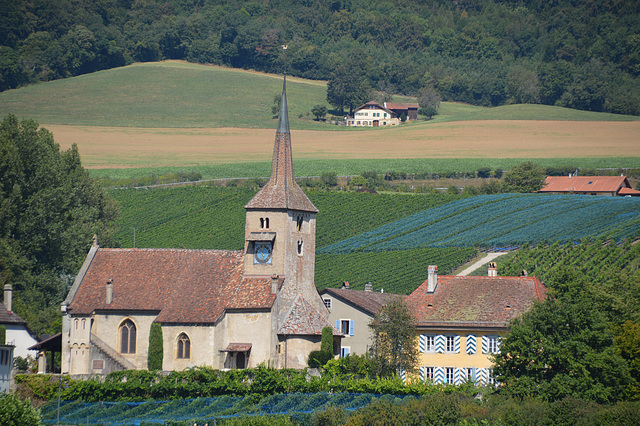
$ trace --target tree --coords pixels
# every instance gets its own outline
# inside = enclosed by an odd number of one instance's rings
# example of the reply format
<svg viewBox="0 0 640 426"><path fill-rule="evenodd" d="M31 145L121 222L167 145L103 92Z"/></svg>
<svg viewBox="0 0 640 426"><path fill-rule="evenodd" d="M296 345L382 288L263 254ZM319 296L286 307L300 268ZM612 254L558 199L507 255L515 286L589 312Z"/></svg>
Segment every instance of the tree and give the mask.
<svg viewBox="0 0 640 426"><path fill-rule="evenodd" d="M545 302L535 305L531 310L512 322L510 332L502 342L500 354L496 355L494 371L507 394L518 397L535 396L548 400L557 400L570 396L603 403L610 403L621 398L632 379L624 359L616 353L613 338L606 322L598 310L592 308L590 300L572 300L548 298Z"/></svg>
<svg viewBox="0 0 640 426"><path fill-rule="evenodd" d="M420 108L419 112L424 115L429 119L438 114L438 110L441 102L441 98L439 94L436 89L431 86L424 86L418 93L418 103Z"/></svg>
<svg viewBox="0 0 640 426"><path fill-rule="evenodd" d="M280 94L275 94L273 100L273 104L271 110L271 111L273 118L277 118L279 114L281 103L282 95Z"/></svg>
<svg viewBox="0 0 640 426"><path fill-rule="evenodd" d="M327 113L327 109L326 106L317 104L313 107L311 111L314 116L316 117L316 121L323 120Z"/></svg>
<svg viewBox="0 0 640 426"><path fill-rule="evenodd" d="M349 114L352 115L353 109L369 101L371 96L371 87L366 77L365 60L362 55L357 53L352 55L346 60L337 65L331 75L327 84L327 102L343 114L346 107L349 109Z"/></svg>
<svg viewBox="0 0 640 426"><path fill-rule="evenodd" d="M504 178L503 183L504 187L502 192L532 193L539 190L543 187L545 178L546 177L545 170L532 162L524 162L512 168L511 168Z"/></svg>
<svg viewBox="0 0 640 426"><path fill-rule="evenodd" d="M148 370L162 370L163 360L163 338L161 325L158 323L152 323L149 336L148 365Z"/></svg>
<svg viewBox="0 0 640 426"><path fill-rule="evenodd" d="M82 166L76 145L62 153L54 140L52 134L45 129L38 129L38 124L30 119L20 122L11 114L0 123L0 287L9 282L15 285L15 311L26 320L30 329L36 333L54 333L59 331L59 305L65 296L91 244L93 235L108 243L114 229L113 222L118 214L117 204L89 174Z"/></svg>
<svg viewBox="0 0 640 426"><path fill-rule="evenodd" d="M327 186L337 186L338 182L338 178L336 173L334 172L323 172L320 177L323 183Z"/></svg>
<svg viewBox="0 0 640 426"><path fill-rule="evenodd" d="M373 335L372 354L373 367L377 374L388 377L395 374L399 375L403 372L410 373L414 372L416 368L419 354L418 349L418 337L415 327L415 321L408 307L400 298L391 301L382 307L380 311L373 319L369 325Z"/></svg>

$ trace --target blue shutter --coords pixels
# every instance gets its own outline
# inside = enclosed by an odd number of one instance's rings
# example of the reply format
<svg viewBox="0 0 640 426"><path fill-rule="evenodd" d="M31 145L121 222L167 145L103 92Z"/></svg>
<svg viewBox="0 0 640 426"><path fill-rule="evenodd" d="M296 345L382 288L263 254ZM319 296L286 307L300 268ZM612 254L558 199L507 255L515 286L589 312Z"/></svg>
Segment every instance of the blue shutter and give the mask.
<svg viewBox="0 0 640 426"><path fill-rule="evenodd" d="M434 370L434 383L436 384L440 384L444 382L445 374L444 368L442 367L435 367Z"/></svg>
<svg viewBox="0 0 640 426"><path fill-rule="evenodd" d="M496 339L497 343L496 341L497 345L496 343L497 349L497 353L500 353L501 346L502 340L500 337L497 337Z"/></svg>
<svg viewBox="0 0 640 426"><path fill-rule="evenodd" d="M426 336L423 334L422 333L419 337L419 351L423 353L426 351Z"/></svg>
<svg viewBox="0 0 640 426"><path fill-rule="evenodd" d="M445 351L445 345L446 339L444 335L436 335L435 340L435 352L438 353L444 353Z"/></svg>
<svg viewBox="0 0 640 426"><path fill-rule="evenodd" d="M487 336L483 335L482 338L482 352L483 354L487 354L488 353L489 339Z"/></svg>
<svg viewBox="0 0 640 426"><path fill-rule="evenodd" d="M406 380L406 372L407 371L403 370L400 372L400 376L403 382L407 381Z"/></svg>
<svg viewBox="0 0 640 426"><path fill-rule="evenodd" d="M461 347L460 339L460 335L455 335L454 340L454 352L456 353L460 353L460 345Z"/></svg>
<svg viewBox="0 0 640 426"><path fill-rule="evenodd" d="M349 332L350 336L354 336L355 323L354 320L350 320L349 323Z"/></svg>
<svg viewBox="0 0 640 426"><path fill-rule="evenodd" d="M341 320L336 320L336 329L340 332L341 332L340 321Z"/></svg>
<svg viewBox="0 0 640 426"><path fill-rule="evenodd" d="M420 381L425 382L426 380L426 367L419 367L419 377Z"/></svg>
<svg viewBox="0 0 640 426"><path fill-rule="evenodd" d="M455 368L454 371L454 384L456 385L460 385L461 381L461 375L462 369L460 368Z"/></svg>
<svg viewBox="0 0 640 426"><path fill-rule="evenodd" d="M480 368L481 374L480 373L481 378L480 379L482 386L486 386L488 383L488 369L484 368L482 368L481 370Z"/></svg>
<svg viewBox="0 0 640 426"><path fill-rule="evenodd" d="M476 354L477 350L477 336L473 334L470 334L466 336L466 353L470 355L472 354Z"/></svg>

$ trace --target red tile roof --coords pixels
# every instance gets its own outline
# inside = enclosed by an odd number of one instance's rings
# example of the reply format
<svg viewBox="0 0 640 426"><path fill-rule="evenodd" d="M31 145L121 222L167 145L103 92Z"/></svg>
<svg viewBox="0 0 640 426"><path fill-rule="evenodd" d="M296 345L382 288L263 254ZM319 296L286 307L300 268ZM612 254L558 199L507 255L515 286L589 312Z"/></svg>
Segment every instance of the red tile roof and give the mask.
<svg viewBox="0 0 640 426"><path fill-rule="evenodd" d="M397 109L418 109L420 104L416 103L399 103L385 102L385 107L392 110Z"/></svg>
<svg viewBox="0 0 640 426"><path fill-rule="evenodd" d="M574 176L570 177L566 176L550 176L546 178L544 186L539 192L553 192L566 193L570 192L579 193L589 193L598 192L617 193L622 187L631 187L625 176Z"/></svg>
<svg viewBox="0 0 640 426"><path fill-rule="evenodd" d="M640 196L640 191L629 188L623 187L625 188L621 188L617 195L624 196L628 195L633 196Z"/></svg>
<svg viewBox="0 0 640 426"><path fill-rule="evenodd" d="M388 293L383 293L371 291L367 291L346 289L325 288L321 293L321 295L326 294L339 298L352 305L363 310L369 314L376 315L385 304L396 298L404 299L407 296Z"/></svg>
<svg viewBox="0 0 640 426"><path fill-rule="evenodd" d="M335 329L321 313L314 309L312 305L301 296L298 296L292 305L283 323L278 331L278 334L287 335L321 335L323 328L328 326L332 328L334 335L342 335L339 331Z"/></svg>
<svg viewBox="0 0 640 426"><path fill-rule="evenodd" d="M9 312L3 304L0 304L0 324L26 324L26 321L13 312Z"/></svg>
<svg viewBox="0 0 640 426"><path fill-rule="evenodd" d="M98 248L93 259L68 308L73 315L88 315L95 311L158 311L157 321L163 323L196 323L205 324L214 323L228 309L270 309L275 299L271 291L271 278L243 278L243 255L241 251L163 249L118 249ZM106 280L113 280L113 300L111 304L106 304Z"/></svg>
<svg viewBox="0 0 640 426"><path fill-rule="evenodd" d="M418 326L429 327L483 327L506 328L510 320L531 308L535 300L543 301L546 293L546 288L536 277L508 277L468 276L438 276L435 292L427 293L427 280L405 299L416 318Z"/></svg>

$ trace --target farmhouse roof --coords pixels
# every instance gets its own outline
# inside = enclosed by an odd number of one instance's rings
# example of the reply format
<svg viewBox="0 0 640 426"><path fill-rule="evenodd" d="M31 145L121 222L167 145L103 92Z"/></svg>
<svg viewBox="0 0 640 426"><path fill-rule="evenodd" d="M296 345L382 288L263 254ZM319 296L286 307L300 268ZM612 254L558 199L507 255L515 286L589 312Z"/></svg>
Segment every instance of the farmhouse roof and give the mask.
<svg viewBox="0 0 640 426"><path fill-rule="evenodd" d="M84 275L78 275L75 284L75 297L69 301L68 309L75 315L89 315L96 311L148 311L159 312L156 321L163 323L195 323L204 324L215 323L229 309L270 309L276 297L271 292L271 280L267 278L243 278L243 251L162 249L119 249L97 248ZM112 302L107 304L107 281L112 283Z"/></svg>
<svg viewBox="0 0 640 426"><path fill-rule="evenodd" d="M281 209L318 212L318 210L309 199L295 181L293 172L291 143L286 92L286 75L284 79L279 121L275 139L270 179L264 187L245 205L245 209Z"/></svg>
<svg viewBox="0 0 640 426"><path fill-rule="evenodd" d="M328 326L332 328L334 335L342 335L328 322L329 321L299 294L288 312L285 319L279 329L277 334L286 335L321 335L323 328Z"/></svg>
<svg viewBox="0 0 640 426"><path fill-rule="evenodd" d="M321 293L321 295L327 294L340 299L372 315L376 315L384 305L394 299L399 298L403 299L407 296L397 294L368 291L345 289L326 288Z"/></svg>
<svg viewBox="0 0 640 426"><path fill-rule="evenodd" d="M415 103L399 103L385 102L384 105L387 109L394 110L400 110L417 109L419 108L419 104Z"/></svg>
<svg viewBox="0 0 640 426"><path fill-rule="evenodd" d="M395 112L391 111L391 110L386 108L378 103L374 101L369 101L354 110L354 113L363 109L380 109L385 111L390 114L390 115L395 116Z"/></svg>
<svg viewBox="0 0 640 426"><path fill-rule="evenodd" d="M416 319L418 327L474 327L506 328L510 320L530 309L536 300L542 301L546 293L546 288L536 277L442 276L438 276L435 291L428 292L428 279L405 299Z"/></svg>
<svg viewBox="0 0 640 426"><path fill-rule="evenodd" d="M13 312L9 312L3 304L0 304L0 324L26 324L26 321L19 316Z"/></svg>
<svg viewBox="0 0 640 426"><path fill-rule="evenodd" d="M595 192L618 193L621 188L631 188L628 179L624 176L548 176L543 187L539 192L555 192L566 193L570 192L579 193L591 193Z"/></svg>

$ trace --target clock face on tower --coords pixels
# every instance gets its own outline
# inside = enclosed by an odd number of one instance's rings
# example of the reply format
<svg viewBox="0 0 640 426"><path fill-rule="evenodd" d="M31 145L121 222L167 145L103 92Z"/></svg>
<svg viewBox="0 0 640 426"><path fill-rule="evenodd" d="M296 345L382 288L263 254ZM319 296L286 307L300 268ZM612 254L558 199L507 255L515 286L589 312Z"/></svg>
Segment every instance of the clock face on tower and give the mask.
<svg viewBox="0 0 640 426"><path fill-rule="evenodd" d="M272 253L272 247L271 243L267 242L256 242L254 250L254 263L269 264L271 263Z"/></svg>

